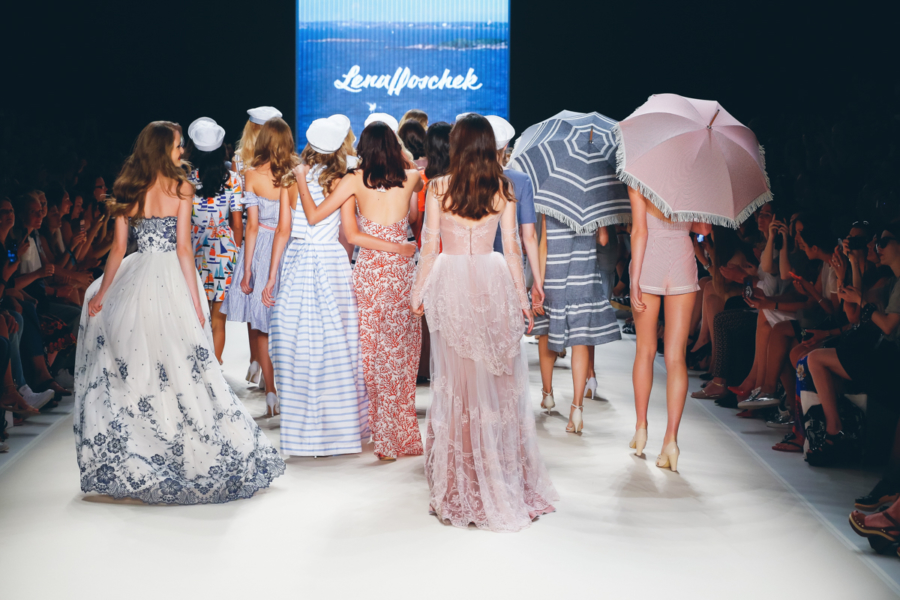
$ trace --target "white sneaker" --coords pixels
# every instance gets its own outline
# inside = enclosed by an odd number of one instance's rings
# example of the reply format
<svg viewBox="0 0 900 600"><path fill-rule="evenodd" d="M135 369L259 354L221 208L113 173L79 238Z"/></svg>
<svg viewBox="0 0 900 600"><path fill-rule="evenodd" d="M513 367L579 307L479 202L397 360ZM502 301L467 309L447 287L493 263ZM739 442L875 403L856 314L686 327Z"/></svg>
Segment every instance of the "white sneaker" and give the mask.
<svg viewBox="0 0 900 600"><path fill-rule="evenodd" d="M74 389L75 383L73 375L66 369L60 370L54 380L61 386L66 389L70 390Z"/></svg>
<svg viewBox="0 0 900 600"><path fill-rule="evenodd" d="M52 389L39 393L34 393L27 384L19 388L19 392L29 405L37 409L41 408L54 398L55 393Z"/></svg>

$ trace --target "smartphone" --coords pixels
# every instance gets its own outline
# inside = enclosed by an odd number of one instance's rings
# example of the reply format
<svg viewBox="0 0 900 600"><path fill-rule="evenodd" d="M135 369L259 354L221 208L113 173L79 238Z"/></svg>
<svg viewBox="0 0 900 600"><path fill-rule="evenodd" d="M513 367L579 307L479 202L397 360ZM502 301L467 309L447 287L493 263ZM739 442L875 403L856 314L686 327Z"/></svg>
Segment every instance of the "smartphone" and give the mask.
<svg viewBox="0 0 900 600"><path fill-rule="evenodd" d="M697 237L697 241L698 243L702 243L704 241L705 237L703 234L698 234Z"/></svg>
<svg viewBox="0 0 900 600"><path fill-rule="evenodd" d="M81 219L80 222L80 231L83 232L85 231L85 223L84 219Z"/></svg>
<svg viewBox="0 0 900 600"><path fill-rule="evenodd" d="M9 263L12 264L16 263L18 260L18 242L13 240L9 244L7 251Z"/></svg>
<svg viewBox="0 0 900 600"><path fill-rule="evenodd" d="M753 299L753 291L752 278L747 277L744 281L744 297L748 299Z"/></svg>

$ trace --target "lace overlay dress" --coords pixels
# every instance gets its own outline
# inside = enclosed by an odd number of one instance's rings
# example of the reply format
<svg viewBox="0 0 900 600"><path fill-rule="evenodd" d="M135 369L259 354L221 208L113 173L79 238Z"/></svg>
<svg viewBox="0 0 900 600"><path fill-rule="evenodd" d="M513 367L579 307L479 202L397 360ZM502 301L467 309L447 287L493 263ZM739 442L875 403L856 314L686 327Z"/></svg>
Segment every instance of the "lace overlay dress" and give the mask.
<svg viewBox="0 0 900 600"><path fill-rule="evenodd" d="M555 510L551 504L558 499L538 449L536 433L528 386L528 367L523 348L522 310L529 307L524 285L523 260L518 238L514 203L507 204L502 215L492 215L469 227L442 209L438 200L428 192L421 257L413 291L413 306L424 305L431 335L431 375L432 403L426 418L426 475L430 489L430 506L440 519L459 527L475 526L495 531L517 531L529 526L533 518ZM504 255L492 251L499 220L501 227Z"/></svg>
<svg viewBox="0 0 900 600"><path fill-rule="evenodd" d="M372 431L376 454L393 458L399 455L419 455L424 452L415 407L416 378L418 370L422 339L420 319L411 312L410 302L415 270L415 259L397 254L361 248L353 272L353 281L359 308L360 346L365 380L369 398L369 423ZM358 220L360 230L373 236L397 243L404 243L407 238L408 218L388 226L376 224L360 214Z"/></svg>
<svg viewBox="0 0 900 600"><path fill-rule="evenodd" d="M212 341L207 304L201 301L207 324L201 328L175 249L176 217L143 219L136 228L139 252L124 258L106 295L100 314L90 318L87 302L98 292L102 277L88 288L80 323L76 364L74 428L82 491L97 491L117 498L134 497L149 503L193 504L225 502L251 496L284 472L285 464L228 385L212 352Z"/></svg>

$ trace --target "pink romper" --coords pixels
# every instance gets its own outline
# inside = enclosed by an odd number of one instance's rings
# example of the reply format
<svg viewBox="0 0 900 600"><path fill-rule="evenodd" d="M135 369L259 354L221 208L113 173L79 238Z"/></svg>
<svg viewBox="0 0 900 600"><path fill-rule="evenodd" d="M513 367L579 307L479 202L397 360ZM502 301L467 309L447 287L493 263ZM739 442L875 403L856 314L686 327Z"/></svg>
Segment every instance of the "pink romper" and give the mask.
<svg viewBox="0 0 900 600"><path fill-rule="evenodd" d="M669 223L647 213L648 237L639 283L642 292L661 296L686 294L699 291L697 268L690 235L691 222L679 222Z"/></svg>

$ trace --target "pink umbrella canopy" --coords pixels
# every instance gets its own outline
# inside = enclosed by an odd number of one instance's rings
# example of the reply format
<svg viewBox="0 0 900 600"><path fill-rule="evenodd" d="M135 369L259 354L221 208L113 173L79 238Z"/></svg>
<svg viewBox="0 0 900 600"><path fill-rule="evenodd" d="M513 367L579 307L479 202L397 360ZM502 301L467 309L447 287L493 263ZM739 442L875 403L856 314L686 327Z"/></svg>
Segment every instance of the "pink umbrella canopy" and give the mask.
<svg viewBox="0 0 900 600"><path fill-rule="evenodd" d="M674 221L704 222L736 228L761 205L773 199L765 167L764 152L753 132L738 121L715 101L692 99L673 94L652 95L648 101L613 128L617 141L617 177L627 185L639 191L668 217Z"/></svg>

